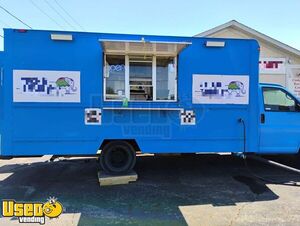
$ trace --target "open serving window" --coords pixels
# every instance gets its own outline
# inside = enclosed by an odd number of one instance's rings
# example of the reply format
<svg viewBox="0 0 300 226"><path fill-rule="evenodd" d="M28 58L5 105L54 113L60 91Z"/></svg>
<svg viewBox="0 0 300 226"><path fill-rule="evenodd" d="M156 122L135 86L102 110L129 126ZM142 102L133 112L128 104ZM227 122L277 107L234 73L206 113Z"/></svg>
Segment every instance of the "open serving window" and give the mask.
<svg viewBox="0 0 300 226"><path fill-rule="evenodd" d="M139 41L117 40L100 40L104 50L105 55L104 60L104 96L106 101L120 101L126 98L130 101L177 101L177 56L181 50L191 43L185 42L153 42L155 41L146 42L143 40Z"/></svg>

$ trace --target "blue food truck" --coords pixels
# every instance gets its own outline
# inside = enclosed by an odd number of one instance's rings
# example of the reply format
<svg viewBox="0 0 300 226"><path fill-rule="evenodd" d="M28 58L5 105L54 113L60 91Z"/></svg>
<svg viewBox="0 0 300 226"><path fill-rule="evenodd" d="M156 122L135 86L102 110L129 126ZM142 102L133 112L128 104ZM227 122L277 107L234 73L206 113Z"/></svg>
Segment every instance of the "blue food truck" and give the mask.
<svg viewBox="0 0 300 226"><path fill-rule="evenodd" d="M134 167L137 153L218 153L222 152L268 154L297 154L300 147L300 108L299 101L296 97L279 85L259 84L258 72L259 46L255 40L203 38L93 33L54 31L11 29L4 29L4 50L0 55L1 76L0 83L0 156L6 158L47 155L66 156L100 156L100 163L104 170L111 173L120 173L129 171Z"/></svg>

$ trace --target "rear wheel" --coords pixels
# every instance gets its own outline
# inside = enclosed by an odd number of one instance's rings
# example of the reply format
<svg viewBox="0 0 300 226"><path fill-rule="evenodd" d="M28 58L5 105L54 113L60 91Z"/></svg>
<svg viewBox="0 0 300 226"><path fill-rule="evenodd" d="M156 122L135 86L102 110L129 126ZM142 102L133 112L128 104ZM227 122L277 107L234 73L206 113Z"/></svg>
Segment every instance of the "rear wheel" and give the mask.
<svg viewBox="0 0 300 226"><path fill-rule="evenodd" d="M129 143L125 141L112 141L108 143L102 148L102 149L100 157L100 164L104 171L111 174L121 174L126 173L133 169L135 165L136 161L136 153L132 145Z"/></svg>
<svg viewBox="0 0 300 226"><path fill-rule="evenodd" d="M181 153L181 156L186 157L194 157L198 154L194 153Z"/></svg>

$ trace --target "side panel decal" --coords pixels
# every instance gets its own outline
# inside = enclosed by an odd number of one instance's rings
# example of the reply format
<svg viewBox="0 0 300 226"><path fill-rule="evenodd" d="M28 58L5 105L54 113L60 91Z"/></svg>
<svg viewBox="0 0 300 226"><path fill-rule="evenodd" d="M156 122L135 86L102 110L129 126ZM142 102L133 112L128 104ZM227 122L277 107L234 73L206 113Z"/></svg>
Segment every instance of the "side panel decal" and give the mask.
<svg viewBox="0 0 300 226"><path fill-rule="evenodd" d="M249 104L249 76L242 75L238 76L212 75L204 75L194 74L193 77L193 91L192 89L193 104Z"/></svg>
<svg viewBox="0 0 300 226"><path fill-rule="evenodd" d="M13 101L16 102L76 102L76 103L80 102L80 71L52 71L30 70L13 70Z"/></svg>

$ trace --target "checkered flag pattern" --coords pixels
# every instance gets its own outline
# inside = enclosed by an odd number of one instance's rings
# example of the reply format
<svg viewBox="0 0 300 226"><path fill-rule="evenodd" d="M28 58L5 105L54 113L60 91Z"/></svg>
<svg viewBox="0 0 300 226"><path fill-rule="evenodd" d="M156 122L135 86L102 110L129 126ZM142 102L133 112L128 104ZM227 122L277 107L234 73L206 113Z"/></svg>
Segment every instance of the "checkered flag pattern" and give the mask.
<svg viewBox="0 0 300 226"><path fill-rule="evenodd" d="M180 114L181 120L181 125L195 125L196 123L196 116L193 110L182 110Z"/></svg>
<svg viewBox="0 0 300 226"><path fill-rule="evenodd" d="M101 109L95 108L89 108L85 109L85 124L88 125L101 125L102 112Z"/></svg>

